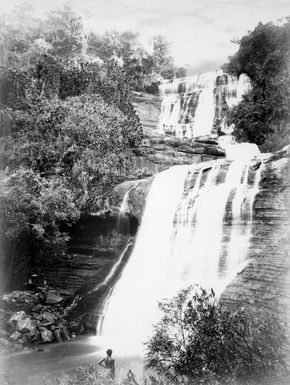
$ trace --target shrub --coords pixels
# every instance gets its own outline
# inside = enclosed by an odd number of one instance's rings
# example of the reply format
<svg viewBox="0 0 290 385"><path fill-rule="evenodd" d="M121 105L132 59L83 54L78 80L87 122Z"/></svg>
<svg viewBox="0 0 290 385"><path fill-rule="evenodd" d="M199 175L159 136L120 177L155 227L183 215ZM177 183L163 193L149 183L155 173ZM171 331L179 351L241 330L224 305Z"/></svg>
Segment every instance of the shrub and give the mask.
<svg viewBox="0 0 290 385"><path fill-rule="evenodd" d="M147 368L153 369L169 383L196 384L275 384L288 383L289 379L284 355L286 343L286 333L282 324L276 319L262 321L249 318L245 311L241 309L231 313L217 303L214 292L207 293L204 289L191 287L180 292L171 300L164 301L159 305L163 313L163 318L155 327L154 334L147 344Z"/></svg>

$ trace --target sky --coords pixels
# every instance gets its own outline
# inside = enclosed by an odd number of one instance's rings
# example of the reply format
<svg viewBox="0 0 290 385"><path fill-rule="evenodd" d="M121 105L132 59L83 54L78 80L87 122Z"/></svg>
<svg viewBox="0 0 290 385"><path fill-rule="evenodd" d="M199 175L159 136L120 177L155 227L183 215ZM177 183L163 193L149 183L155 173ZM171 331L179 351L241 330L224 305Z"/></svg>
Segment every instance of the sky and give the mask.
<svg viewBox="0 0 290 385"><path fill-rule="evenodd" d="M230 41L240 38L255 28L259 21L264 22L275 21L290 14L290 0L70 0L69 2L77 12L81 13L87 25L95 31L101 33L107 30L114 30L118 31L131 30L140 34L140 40L146 45L151 37L158 34L164 35L171 44L171 52L177 65L190 65L195 72L205 72L216 69L226 62L229 55L234 54L238 46ZM30 3L34 8L37 15L56 8L62 4L64 0L0 0L0 9L7 10L25 2Z"/></svg>

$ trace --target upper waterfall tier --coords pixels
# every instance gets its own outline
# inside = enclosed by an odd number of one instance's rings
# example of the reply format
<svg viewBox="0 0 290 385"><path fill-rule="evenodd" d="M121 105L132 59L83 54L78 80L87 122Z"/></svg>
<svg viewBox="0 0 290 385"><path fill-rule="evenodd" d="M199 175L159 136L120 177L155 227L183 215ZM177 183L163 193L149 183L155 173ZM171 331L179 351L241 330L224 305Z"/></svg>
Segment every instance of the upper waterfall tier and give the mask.
<svg viewBox="0 0 290 385"><path fill-rule="evenodd" d="M216 71L179 79L169 80L164 81L160 86L160 91L162 98L161 113L160 117L159 128L161 133L173 135L180 138L185 137L189 138L212 134L216 133L220 130L226 130L225 124L225 120L228 110L242 100L243 95L247 94L251 88L250 78L246 75L242 74L238 77L225 73L221 70Z"/></svg>

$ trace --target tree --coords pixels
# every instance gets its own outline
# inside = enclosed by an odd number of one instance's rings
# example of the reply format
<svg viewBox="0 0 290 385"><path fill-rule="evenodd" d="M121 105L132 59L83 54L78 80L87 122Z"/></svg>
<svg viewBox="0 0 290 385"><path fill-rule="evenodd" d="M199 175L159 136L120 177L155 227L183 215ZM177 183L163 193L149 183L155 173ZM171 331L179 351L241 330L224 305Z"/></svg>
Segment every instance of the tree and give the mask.
<svg viewBox="0 0 290 385"><path fill-rule="evenodd" d="M282 383L286 384L289 379L284 353L286 341L286 333L282 324L274 319L262 321L251 320L243 310L232 312L225 310L218 302L212 289L210 293L199 287L191 287L181 291L172 300L164 301L160 305L163 315L162 319L155 327L154 334L147 344L147 367L153 369L169 383L178 384L225 384L229 383L246 384L265 384Z"/></svg>
<svg viewBox="0 0 290 385"><path fill-rule="evenodd" d="M170 49L170 45L163 36L158 35L153 38L153 54L152 54L154 62L154 70L158 73L164 78L170 78L174 77L175 72L175 68L173 58L169 55Z"/></svg>
<svg viewBox="0 0 290 385"><path fill-rule="evenodd" d="M81 17L77 15L69 4L66 4L56 10L49 13L47 21L47 28L45 28L45 33L46 39L52 46L51 54L54 55L66 58L74 57L82 53L83 47L83 26Z"/></svg>
<svg viewBox="0 0 290 385"><path fill-rule="evenodd" d="M252 79L252 90L243 100L239 105L234 107L230 112L228 118L228 124L234 124L235 128L234 134L238 139L253 142L261 146L262 150L268 150L272 151L277 149L289 142L290 126L290 68L289 64L290 50L290 18L286 18L284 25L276 25L272 23L263 24L259 23L257 27L251 32L240 40L239 44L239 49L235 55L230 58L229 62L225 67L226 70L239 76L242 73L246 73Z"/></svg>

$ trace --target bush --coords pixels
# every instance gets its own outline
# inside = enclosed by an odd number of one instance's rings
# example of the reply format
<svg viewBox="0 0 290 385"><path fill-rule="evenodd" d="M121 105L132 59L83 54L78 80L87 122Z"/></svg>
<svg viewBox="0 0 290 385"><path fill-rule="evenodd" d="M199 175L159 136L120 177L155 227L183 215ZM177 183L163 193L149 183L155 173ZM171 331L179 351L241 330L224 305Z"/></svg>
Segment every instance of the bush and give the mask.
<svg viewBox="0 0 290 385"><path fill-rule="evenodd" d="M287 384L289 380L285 358L286 334L282 323L274 319L262 321L250 319L244 310L240 309L235 312L229 312L218 304L213 290L209 294L201 288L191 287L180 292L172 300L164 301L159 305L163 313L163 318L155 327L154 334L147 344L147 368L153 369L169 383L196 384L283 384Z"/></svg>
<svg viewBox="0 0 290 385"><path fill-rule="evenodd" d="M29 239L32 249L37 250L48 255L57 255L62 252L64 246L68 238L67 234L61 231L61 226L64 222L69 225L79 217L79 212L74 203L72 194L66 186L61 178L55 177L47 179L42 178L31 169L20 168L14 172L0 171L0 216L1 220L0 235L2 242L9 243L19 243L25 239Z"/></svg>

